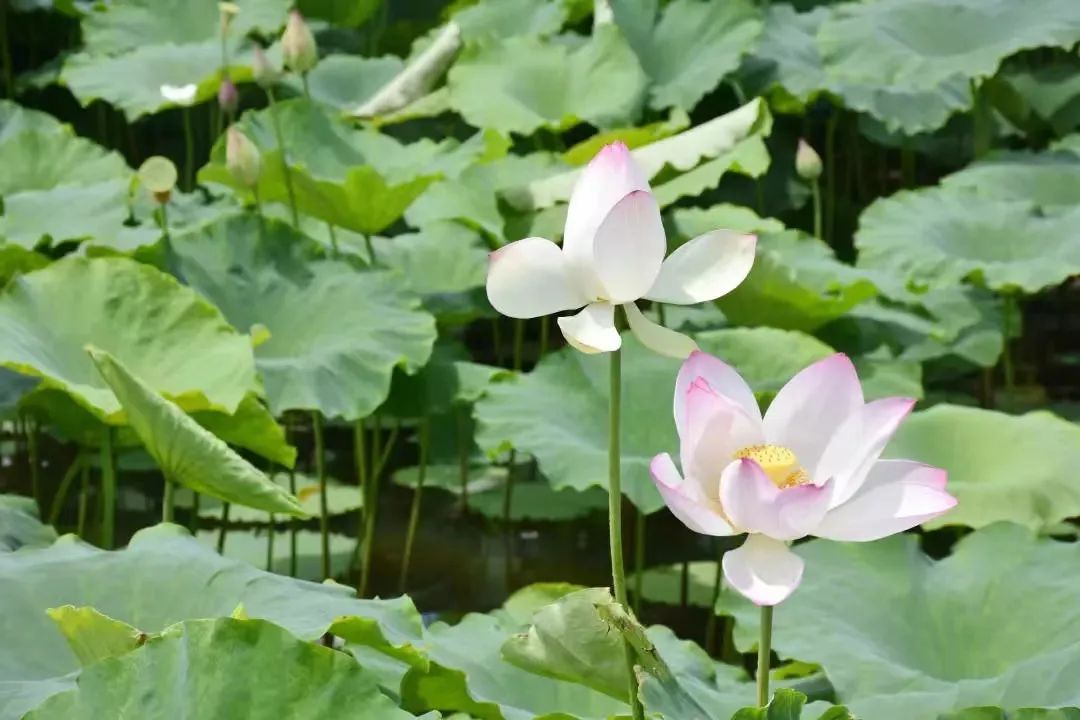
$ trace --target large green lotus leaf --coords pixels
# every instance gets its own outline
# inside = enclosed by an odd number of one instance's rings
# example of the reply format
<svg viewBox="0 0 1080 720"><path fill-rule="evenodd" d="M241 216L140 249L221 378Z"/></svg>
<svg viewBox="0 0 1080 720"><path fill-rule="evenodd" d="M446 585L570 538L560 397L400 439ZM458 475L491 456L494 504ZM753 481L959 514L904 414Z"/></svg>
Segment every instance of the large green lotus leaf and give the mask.
<svg viewBox="0 0 1080 720"><path fill-rule="evenodd" d="M634 159L648 178L656 178L666 167L690 176L685 185L697 185L696 193L707 187L714 187L723 171L740 164L763 171L768 166L768 153L762 140L772 131L772 120L767 104L760 99L755 99L742 107L677 134L633 150ZM530 181L525 185L505 192L507 200L520 210L540 210L568 200L582 170L576 169ZM680 196L674 190L677 185L666 191L657 188L656 195L664 195L663 204L672 202Z"/></svg>
<svg viewBox="0 0 1080 720"><path fill-rule="evenodd" d="M0 553L11 552L24 548L44 547L50 545L57 537L54 528L41 522L36 501L32 498L16 495L0 494Z"/></svg>
<svg viewBox="0 0 1080 720"><path fill-rule="evenodd" d="M360 600L345 586L305 582L259 570L241 561L223 558L175 525L164 524L139 531L125 550L102 551L67 535L46 549L0 554L0 586L6 605L0 624L0 718L21 717L3 713L7 698L32 691L34 682L45 680L52 689L58 679L78 667L74 656L44 611L61 605L92 606L107 615L151 633L184 619L228 616L241 604L249 617L273 620L304 640L316 640L329 631L354 643L370 645L405 662L422 666L426 663L413 646L420 642L420 618L408 597L391 600Z"/></svg>
<svg viewBox="0 0 1080 720"><path fill-rule="evenodd" d="M0 144L0 165L5 169L0 181L0 195L21 191L48 190L60 185L83 185L112 179L129 177L131 173L122 157L114 151L109 151L90 140L72 135L43 131L28 131Z"/></svg>
<svg viewBox="0 0 1080 720"><path fill-rule="evenodd" d="M287 410L317 410L327 417L353 420L365 417L381 404L388 393L393 369L399 366L413 372L427 361L435 336L434 318L418 308L419 300L403 288L393 274L380 271L359 271L344 261L317 259L317 251L287 225L246 214L229 218L171 240L171 252L176 272L198 291L213 301L236 328L246 331L259 324L269 330L269 338L255 348L255 361L264 381L271 410L279 415Z"/></svg>
<svg viewBox="0 0 1080 720"><path fill-rule="evenodd" d="M0 238L0 287L6 285L9 280L16 275L28 273L42 268L48 265L51 261L48 257L40 253L29 250L19 245L6 243Z"/></svg>
<svg viewBox="0 0 1080 720"><path fill-rule="evenodd" d="M455 176L485 150L483 143L458 143L452 140L436 143L426 139L408 145L372 130L354 130L328 109L301 98L276 104L289 163L289 169L299 210L332 224L365 234L377 233L399 219L409 205L440 175ZM281 161L281 152L275 137L269 110L246 113L237 125L255 144L262 154L262 169L257 190L262 201L289 202ZM252 195L250 189L240 185L226 168L224 138L220 138L212 150L209 164L199 171L200 181L225 184L244 196Z"/></svg>
<svg viewBox="0 0 1080 720"><path fill-rule="evenodd" d="M897 278L934 287L951 286L967 278L996 291L1018 290L1030 294L1054 286L1080 271L1080 212L1074 211L1045 216L1029 201L1001 200L971 192L945 188L931 188L917 191L903 191L875 202L862 214L855 240L860 266L874 270L881 270Z"/></svg>
<svg viewBox="0 0 1080 720"><path fill-rule="evenodd" d="M1020 523L1035 529L1047 528L1067 518L1080 515L1080 489L1071 470L1080 460L1080 427L1044 411L1015 416L993 411L958 406L941 405L915 414L903 424L886 452L887 456L912 458L949 470L949 489L959 500L957 507L928 526L963 525L977 527L1004 520Z"/></svg>
<svg viewBox="0 0 1080 720"><path fill-rule="evenodd" d="M10 100L4 99L0 101L0 145L22 133L30 131L55 135L70 134L70 129L48 113L26 108Z"/></svg>
<svg viewBox="0 0 1080 720"><path fill-rule="evenodd" d="M941 716L940 720L1080 720L1080 708L1063 708L1057 709L1027 708L1010 711L989 707L982 707L978 708L971 708L962 711Z"/></svg>
<svg viewBox="0 0 1080 720"><path fill-rule="evenodd" d="M518 35L537 36L549 36L559 32L567 18L567 4L559 0L482 0L454 14L452 19L461 29L462 38L468 43L491 38L497 40Z"/></svg>
<svg viewBox="0 0 1080 720"><path fill-rule="evenodd" d="M468 614L456 626L437 622L425 630L423 649L432 661L428 672L415 668L404 675L400 690L404 707L414 712L436 709L462 711L479 720L562 720L572 718L583 720L602 720L628 712L625 704L581 685L540 676L515 667L502 658L500 651L505 641L521 628L516 625L507 626L491 615Z"/></svg>
<svg viewBox="0 0 1080 720"><path fill-rule="evenodd" d="M1023 100L1032 113L1049 123L1056 135L1064 135L1076 128L1080 120L1080 63L1076 58L1067 57L1055 60L1054 64L1037 67L1015 67L1003 71L1001 77Z"/></svg>
<svg viewBox="0 0 1080 720"><path fill-rule="evenodd" d="M839 261L828 246L817 239L796 231L760 235L752 270L744 282L718 302L719 306L731 322L743 325L766 325L778 328L811 331L843 315L860 303L875 296L878 291L865 274Z"/></svg>
<svg viewBox="0 0 1080 720"><path fill-rule="evenodd" d="M278 424L270 412L254 393L250 393L242 400L235 413L228 415L220 412L206 411L192 413L192 417L202 426L229 444L244 448L286 467L292 467L296 459L296 448L289 444L282 426Z"/></svg>
<svg viewBox="0 0 1080 720"><path fill-rule="evenodd" d="M1068 152L1059 151L1050 153L1017 152L1000 154L974 164L943 179L941 185L948 189L971 191L991 199L1025 201L1047 210L1067 210L1080 204L1080 158Z"/></svg>
<svg viewBox="0 0 1080 720"><path fill-rule="evenodd" d="M0 347L0 364L24 374L43 378L38 390L58 390L69 395L74 402L101 419L117 424L122 422L121 404L95 369L83 347L91 343L117 357L150 386L189 411L210 409L232 414L247 394L258 389L250 340L231 328L217 309L171 277L151 267L121 258L91 259L68 257L43 269L14 279L0 295L0 333L6 340Z"/></svg>
<svg viewBox="0 0 1080 720"><path fill-rule="evenodd" d="M448 74L451 107L473 126L528 135L541 128L562 131L584 122L603 128L635 119L640 110L646 78L633 52L616 27L602 26L586 41L572 49L566 44L529 37L513 37L503 40L478 42L466 48Z"/></svg>
<svg viewBox="0 0 1080 720"><path fill-rule="evenodd" d="M181 717L242 717L254 720L355 718L359 720L406 720L414 716L398 708L380 692L375 681L351 656L298 638L266 620L220 618L188 621L171 626L134 651L93 664L79 675L77 689L52 697L26 717L30 720L88 720L107 717L137 717L149 720L170 720Z"/></svg>
<svg viewBox="0 0 1080 720"><path fill-rule="evenodd" d="M744 206L728 204L720 204L707 208L678 208L671 212L671 222L679 239L685 241L720 228L756 234L781 233L786 229L782 222L773 218L761 217L750 208Z"/></svg>
<svg viewBox="0 0 1080 720"><path fill-rule="evenodd" d="M413 375L397 373L392 381L390 395L379 411L385 415L404 420L448 415L458 407L475 401L485 394L491 383L512 376L510 371L493 366L472 362L467 349L459 343L445 340L434 345L430 359L424 367Z"/></svg>
<svg viewBox="0 0 1080 720"><path fill-rule="evenodd" d="M513 447L536 457L541 470L556 489L568 487L583 491L592 486L607 487L608 357L599 355L589 356L568 348L545 357L533 371L514 381L494 384L476 406L475 415L478 422L477 443L490 455ZM675 380L680 362L648 351L628 334L623 336L622 447L621 463L623 492L643 512L653 512L664 506L647 470L653 456L678 447L670 417ZM738 369L756 391L765 395L777 392L799 369L831 353L831 348L802 333L764 328L720 330L700 334L695 338L702 350L715 354Z"/></svg>
<svg viewBox="0 0 1080 720"><path fill-rule="evenodd" d="M819 28L834 12L832 8L820 7L799 13L788 3L771 4L767 12L764 30L752 54L744 63L739 74L740 83L747 95L769 93L778 111L799 113L818 96L826 94L839 96L848 107L869 114L891 130L910 134L940 128L952 114L970 108L971 98L967 83L960 79L951 79L928 89L922 90L848 78L841 80L830 75L819 51L816 38Z"/></svg>
<svg viewBox="0 0 1080 720"><path fill-rule="evenodd" d="M127 226L130 181L126 179L110 179L87 185L60 185L49 189L14 192L3 197L4 213L0 218L0 237L27 250L36 248L39 244L53 245L72 240L90 240L103 246L130 249L152 244L161 238L160 230L149 225ZM64 212L57 212L57 208L63 208Z"/></svg>
<svg viewBox="0 0 1080 720"><path fill-rule="evenodd" d="M227 533L223 556L259 569L267 569L282 576L289 576L291 568L291 543L292 531L287 529L287 523L278 517L269 569L267 563L269 536L265 525L256 529L245 529L231 528ZM301 529L296 532L297 547L296 578L320 583L324 578L322 567L322 538L319 530ZM357 545L356 538L336 533L329 533L330 577L342 577L346 575L355 556ZM198 531L198 542L216 551L219 541L220 529ZM242 508L233 506L230 513L230 520L234 511ZM377 656L382 654L371 650Z"/></svg>
<svg viewBox="0 0 1080 720"><path fill-rule="evenodd" d="M1048 0L1037 5L1006 0L881 0L870 3L851 3L838 6L818 30L818 42L830 76L840 80L926 90L957 77L978 79L993 75L1003 59L1021 50L1047 46L1072 47L1080 33L1080 6L1070 0Z"/></svg>
<svg viewBox="0 0 1080 720"><path fill-rule="evenodd" d="M800 588L774 613L774 649L779 655L822 664L840 700L857 716L879 720L937 718L940 713L980 705L1019 707L1076 705L1080 700L1080 687L1074 680L1080 668L1080 627L1075 618L1080 579L1074 568L1080 560L1080 545L1037 538L1032 530L1001 522L962 538L948 558L936 562L919 552L917 535L902 534L872 543L842 543L817 540L795 547L807 564ZM756 641L759 610L732 593L724 596L736 619L735 642L746 650Z"/></svg>
<svg viewBox="0 0 1080 720"><path fill-rule="evenodd" d="M405 63L397 56L368 57L340 54L336 54L325 58L307 75L311 97L316 101L342 111L354 108L366 101L403 69Z"/></svg>
<svg viewBox="0 0 1080 720"><path fill-rule="evenodd" d="M169 43L185 44L214 39L219 36L220 10L216 0L128 0L122 3L112 3L86 15L82 22L83 41L88 51L97 54L118 54L148 45ZM241 10L233 19L231 33L233 37L242 37L253 30L272 31L283 25L291 3L286 0L249 0L241 4Z"/></svg>
<svg viewBox="0 0 1080 720"><path fill-rule="evenodd" d="M748 707L741 710L734 715L730 720L799 720L804 717L804 707L808 698L801 693L788 689L780 689L774 695L767 706L762 708ZM837 707L826 708L822 714L811 713L806 717L815 717L819 720L855 720L845 707Z"/></svg>
<svg viewBox="0 0 1080 720"><path fill-rule="evenodd" d="M128 423L162 471L166 480L225 501L268 511L297 515L304 515L296 498L279 485L275 484L245 459L229 448L227 444L186 414L176 405L148 386L108 353L91 347L89 352L98 370L120 402Z"/></svg>
<svg viewBox="0 0 1080 720"><path fill-rule="evenodd" d="M195 103L201 103L216 97L221 77L221 46L219 41L211 37L198 42L183 44L166 43L141 45L120 55L78 52L66 58L58 81L68 87L84 107L96 100L103 100L123 111L129 121L175 106L161 95L161 85L196 85ZM229 76L236 84L252 80L250 47L234 45L230 55Z"/></svg>
<svg viewBox="0 0 1080 720"><path fill-rule="evenodd" d="M746 0L719 3L696 0L675 0L665 6L654 27L652 22L657 2L642 3L648 9L643 12L634 6L642 0L613 3L616 20L620 21L625 13L643 13L645 22L636 17L626 35L650 79L649 103L652 108L661 109L672 106L690 110L729 73L738 67L740 59L752 46L764 27L759 12Z"/></svg>
<svg viewBox="0 0 1080 720"><path fill-rule="evenodd" d="M562 159L571 166L585 166L604 146L614 142L622 142L631 149L643 146L671 136L688 128L691 122L688 114L680 108L673 108L666 119L638 126L615 128L597 133L575 144L562 153Z"/></svg>

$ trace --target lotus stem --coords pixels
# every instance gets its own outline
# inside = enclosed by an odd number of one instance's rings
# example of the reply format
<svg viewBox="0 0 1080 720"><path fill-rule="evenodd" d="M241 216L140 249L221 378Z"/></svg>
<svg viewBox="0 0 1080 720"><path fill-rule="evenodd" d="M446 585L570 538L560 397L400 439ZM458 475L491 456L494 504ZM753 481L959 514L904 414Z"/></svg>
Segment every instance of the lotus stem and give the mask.
<svg viewBox="0 0 1080 720"><path fill-rule="evenodd" d="M48 524L56 526L62 509L67 496L76 476L83 464L83 458L80 452L75 458L69 466L63 477L52 505L48 518Z"/></svg>
<svg viewBox="0 0 1080 720"><path fill-rule="evenodd" d="M494 353L497 365L501 367L504 362L504 356L502 344L502 337L501 328L498 317L493 317L491 321L494 347Z"/></svg>
<svg viewBox="0 0 1080 720"><path fill-rule="evenodd" d="M364 241L366 250L368 254L369 264L371 266L375 266L377 262L376 253L371 238L369 234L364 234Z"/></svg>
<svg viewBox="0 0 1080 720"><path fill-rule="evenodd" d="M289 522L290 536L289 572L290 577L296 577L298 573L298 554L297 550L298 534L299 525L296 517L291 517ZM290 492L295 498L296 492L295 469L290 469L289 474Z"/></svg>
<svg viewBox="0 0 1080 720"><path fill-rule="evenodd" d="M273 572L273 564L275 537L276 526L274 513L269 513L268 529L269 529L267 545L266 568L267 572Z"/></svg>
<svg viewBox="0 0 1080 720"><path fill-rule="evenodd" d="M366 507L368 492L368 463L367 459L365 431L362 419L357 421L354 426L354 451L357 480L361 495L361 505L357 514L357 544L349 567L353 568L360 557L362 541L365 533Z"/></svg>
<svg viewBox="0 0 1080 720"><path fill-rule="evenodd" d="M1003 296L1002 321L1003 346L1002 353L1002 365L1006 391L1013 392L1015 385L1015 373L1011 349L1012 317L1017 311L1017 305L1015 297L1012 293L1005 292Z"/></svg>
<svg viewBox="0 0 1080 720"><path fill-rule="evenodd" d="M369 477L368 493L364 500L365 508L365 516L363 546L363 563L361 571L361 579L358 591L360 597L366 596L371 578L371 568L374 557L374 541L377 518L377 508L379 493L379 482L382 469L386 459L389 455L389 448L396 436L396 430L387 440L387 449L385 455L382 450L381 425L381 417L376 414L373 419L374 424L371 460L371 473Z"/></svg>
<svg viewBox="0 0 1080 720"><path fill-rule="evenodd" d="M546 315L540 318L540 331L538 355L538 359L544 357L548 351L550 332L550 324L549 317Z"/></svg>
<svg viewBox="0 0 1080 720"><path fill-rule="evenodd" d="M85 538L85 531L88 505L89 491L89 485L90 463L85 461L81 463L80 493L79 496L76 534L81 538Z"/></svg>
<svg viewBox="0 0 1080 720"><path fill-rule="evenodd" d="M457 446L458 456L461 510L463 514L468 513L468 487L470 476L470 456L471 444L468 435L466 407L462 405L457 412Z"/></svg>
<svg viewBox="0 0 1080 720"><path fill-rule="evenodd" d="M819 179L814 179L811 184L813 205L814 236L819 239L823 239L823 232L822 201L820 183Z"/></svg>
<svg viewBox="0 0 1080 720"><path fill-rule="evenodd" d="M328 231L332 249L333 257L336 258L340 255L339 247L336 235L335 227L331 222L327 222Z"/></svg>
<svg viewBox="0 0 1080 720"><path fill-rule="evenodd" d="M716 608L722 589L722 562L725 549L723 544L717 539L717 552L715 572L708 617L705 634L705 647L708 654L713 655L716 647L716 639L717 617Z"/></svg>
<svg viewBox="0 0 1080 720"><path fill-rule="evenodd" d="M0 64L2 64L5 87L6 97L11 98L15 98L15 89L13 65L10 47L10 40L8 36L7 25L8 4L7 0L0 0Z"/></svg>
<svg viewBox="0 0 1080 720"><path fill-rule="evenodd" d="M914 152L909 139L905 138L903 146L901 150L901 171L902 181L905 188L915 187L916 181L916 161Z"/></svg>
<svg viewBox="0 0 1080 720"><path fill-rule="evenodd" d="M231 504L227 502L222 504L222 508L219 532L217 543L217 552L223 555L224 553L228 530L230 510Z"/></svg>
<svg viewBox="0 0 1080 720"><path fill-rule="evenodd" d="M170 239L169 228L169 223L167 207L167 201L159 204L161 219L161 226L164 238L167 242Z"/></svg>
<svg viewBox="0 0 1080 720"><path fill-rule="evenodd" d="M290 206L293 227L299 231L300 226L297 203L287 158L287 151L281 126L274 93L272 88L268 86L266 92L269 106L268 111L281 157L283 177Z"/></svg>
<svg viewBox="0 0 1080 720"><path fill-rule="evenodd" d="M620 454L621 410L621 350L616 350L610 354L609 439L608 457L609 475L609 537L613 590L616 601L624 607L628 607L622 541L621 506L622 502ZM624 646L628 686L628 703L631 707L634 720L644 720L644 711L637 694L637 683L634 668L634 651L630 643L624 640Z"/></svg>
<svg viewBox="0 0 1080 720"><path fill-rule="evenodd" d="M643 603L643 578L645 570L646 526L646 514L638 508L635 514L635 532L634 536L635 544L634 609L636 613L640 613Z"/></svg>
<svg viewBox="0 0 1080 720"><path fill-rule="evenodd" d="M688 606L689 594L689 560L685 559L681 562L680 583L680 607L684 609Z"/></svg>
<svg viewBox="0 0 1080 720"><path fill-rule="evenodd" d="M421 502L428 464L430 425L429 419L425 417L421 422L419 430L419 470L411 506L399 580L399 594L405 593L413 548L420 518Z"/></svg>
<svg viewBox="0 0 1080 720"><path fill-rule="evenodd" d="M189 106L183 109L182 114L183 129L185 146L185 165L184 169L185 177L185 187L189 193L194 189L194 139L192 125L192 108Z"/></svg>
<svg viewBox="0 0 1080 720"><path fill-rule="evenodd" d="M41 497L40 459L39 444L39 429L36 422L27 417L26 424L26 431L28 452L27 454L32 496L41 514L43 503Z"/></svg>
<svg viewBox="0 0 1080 720"><path fill-rule="evenodd" d="M112 549L114 545L115 535L115 522L117 479L114 463L113 444L113 431L111 426L106 425L103 432L100 453L102 481L102 519L100 540L103 548Z"/></svg>
<svg viewBox="0 0 1080 720"><path fill-rule="evenodd" d="M194 536L197 536L199 525L199 516L201 500L200 494L196 491L192 490L192 498L191 513L188 525L190 533Z"/></svg>
<svg viewBox="0 0 1080 720"><path fill-rule="evenodd" d="M757 688L757 705L762 708L769 704L769 673L771 661L771 650L773 606L762 606L760 618L760 635L758 647L757 672L756 676Z"/></svg>
<svg viewBox="0 0 1080 720"><path fill-rule="evenodd" d="M166 522L170 523L174 522L174 497L175 485L166 477L164 477L164 488L162 508L162 522Z"/></svg>
<svg viewBox="0 0 1080 720"><path fill-rule="evenodd" d="M260 240L265 240L266 233L265 228L265 222L260 194L257 183L252 189L255 207L258 220Z"/></svg>
<svg viewBox="0 0 1080 720"><path fill-rule="evenodd" d="M981 158L991 149L993 132L991 112L983 91L977 80L971 78L970 89L972 97L973 119L973 152L976 159Z"/></svg>
<svg viewBox="0 0 1080 720"><path fill-rule="evenodd" d="M329 520L327 496L327 487L325 467L325 449L322 418L319 412L312 412L312 423L315 446L315 467L319 485L320 503L320 527L322 575L324 579L331 576L329 545Z"/></svg>

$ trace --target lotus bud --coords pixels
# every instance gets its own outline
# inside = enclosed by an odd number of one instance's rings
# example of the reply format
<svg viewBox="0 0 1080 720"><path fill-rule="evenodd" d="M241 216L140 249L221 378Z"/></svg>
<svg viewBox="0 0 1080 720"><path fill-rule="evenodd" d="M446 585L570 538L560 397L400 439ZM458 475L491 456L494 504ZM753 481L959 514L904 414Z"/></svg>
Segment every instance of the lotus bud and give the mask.
<svg viewBox="0 0 1080 720"><path fill-rule="evenodd" d="M239 6L233 2L218 2L220 18L220 30L222 37L228 34L232 21L240 11Z"/></svg>
<svg viewBox="0 0 1080 720"><path fill-rule="evenodd" d="M253 71L253 79L260 87L265 88L272 86L277 80L279 73L277 69L273 67L262 48L257 45L254 50Z"/></svg>
<svg viewBox="0 0 1080 720"><path fill-rule="evenodd" d="M228 74L225 74L219 87L218 94L218 100L219 106L223 112L230 116L234 115L238 107L239 99L238 91Z"/></svg>
<svg viewBox="0 0 1080 720"><path fill-rule="evenodd" d="M800 178L809 181L815 181L822 175L822 162L820 157L812 147L801 138L799 141L795 159L796 171Z"/></svg>
<svg viewBox="0 0 1080 720"><path fill-rule="evenodd" d="M247 188L252 188L257 185L261 172L261 157L258 149L246 135L233 124L227 129L226 146L226 167L236 181Z"/></svg>
<svg viewBox="0 0 1080 720"><path fill-rule="evenodd" d="M162 156L152 156L142 163L137 173L138 180L152 195L159 204L165 204L170 200L172 192L177 182L178 176L176 167L169 159Z"/></svg>
<svg viewBox="0 0 1080 720"><path fill-rule="evenodd" d="M285 66L290 70L303 74L313 69L318 60L318 52L314 37L299 11L291 10L289 16L288 22L281 41Z"/></svg>

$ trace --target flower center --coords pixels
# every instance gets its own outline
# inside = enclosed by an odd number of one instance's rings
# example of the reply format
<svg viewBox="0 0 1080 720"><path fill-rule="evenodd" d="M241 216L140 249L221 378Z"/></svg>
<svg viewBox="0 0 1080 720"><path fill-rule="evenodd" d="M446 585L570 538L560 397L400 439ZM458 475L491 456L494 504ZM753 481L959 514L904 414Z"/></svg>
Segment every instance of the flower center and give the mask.
<svg viewBox="0 0 1080 720"><path fill-rule="evenodd" d="M744 447L735 453L735 459L749 459L755 461L777 487L782 489L809 484L811 479L804 469L799 465L798 460L794 452L787 448L779 445L766 444Z"/></svg>

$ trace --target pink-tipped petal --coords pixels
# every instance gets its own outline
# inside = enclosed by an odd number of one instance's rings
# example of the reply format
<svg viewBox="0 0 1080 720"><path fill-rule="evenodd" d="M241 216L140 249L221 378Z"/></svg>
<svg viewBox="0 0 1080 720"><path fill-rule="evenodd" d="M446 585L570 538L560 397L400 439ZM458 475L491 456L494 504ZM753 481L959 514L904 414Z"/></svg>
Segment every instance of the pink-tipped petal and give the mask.
<svg viewBox="0 0 1080 720"><path fill-rule="evenodd" d="M713 356L703 352L698 351L691 354L681 367L676 382L674 409L676 427L681 437L685 423L685 402L687 390L696 379L704 378L712 389L739 405L748 417L760 426L761 420L761 413L753 392L735 369Z"/></svg>
<svg viewBox="0 0 1080 720"><path fill-rule="evenodd" d="M757 237L729 230L716 230L694 238L680 247L663 262L655 282L645 295L649 299L672 304L693 304L714 300L734 290L748 275L754 262Z"/></svg>
<svg viewBox="0 0 1080 720"><path fill-rule="evenodd" d="M657 203L652 194L646 190L634 190L616 203L597 229L593 244L592 268L603 289L605 298L615 304L631 302L643 296L653 284L657 277L666 252L666 238Z"/></svg>
<svg viewBox="0 0 1080 720"><path fill-rule="evenodd" d="M568 343L581 352L592 354L616 351L621 345L621 338L614 325L614 306L607 303L592 303L575 315L557 318L558 325Z"/></svg>
<svg viewBox="0 0 1080 720"><path fill-rule="evenodd" d="M909 529L950 510L958 501L944 490L946 474L944 470L905 461L879 461L873 465L864 484L857 494L845 503L830 510L814 532L819 537L843 541L873 541Z"/></svg>
<svg viewBox="0 0 1080 720"><path fill-rule="evenodd" d="M748 459L740 459L729 464L722 473L720 483L720 496L723 509L733 525L743 531L761 533L779 540L794 540L805 536L817 528L828 509L831 487L810 484L783 489L777 488L757 463Z"/></svg>
<svg viewBox="0 0 1080 720"><path fill-rule="evenodd" d="M809 469L816 467L829 441L846 418L863 406L863 395L856 371L849 358L843 354L835 354L813 364L798 373L781 389L769 407L764 418L765 434L768 442L792 449L802 466Z"/></svg>
<svg viewBox="0 0 1080 720"><path fill-rule="evenodd" d="M690 337L653 322L646 317L637 307L635 303L627 303L623 306L631 330L639 341L646 347L656 353L670 357L684 359L697 350L697 345Z"/></svg>
<svg viewBox="0 0 1080 720"><path fill-rule="evenodd" d="M832 500L833 507L841 505L858 492L872 466L876 462L901 423L909 414L915 403L912 398L885 398L868 403L852 414L841 424L828 444L812 474L816 481L832 480L836 487Z"/></svg>
<svg viewBox="0 0 1080 720"><path fill-rule="evenodd" d="M804 568L804 561L789 549L785 543L761 535L751 534L740 548L726 553L722 562L724 575L729 585L756 605L771 606L781 603L791 595L801 582Z"/></svg>
<svg viewBox="0 0 1080 720"><path fill-rule="evenodd" d="M587 266L592 262L594 236L607 215L619 201L631 192L649 189L648 181L637 166L625 144L618 142L607 145L598 152L582 172L577 181L569 201L562 245L575 264Z"/></svg>
<svg viewBox="0 0 1080 720"><path fill-rule="evenodd" d="M708 497L719 498L719 474L730 464L735 454L740 448L761 443L760 427L746 416L742 408L714 391L704 377L699 377L685 392L685 423L680 436L680 452L682 465L688 475L706 483L702 490Z"/></svg>
<svg viewBox="0 0 1080 720"><path fill-rule="evenodd" d="M583 306L589 301L573 282L565 256L557 245L543 238L529 237L504 246L490 254L486 286L489 302L501 314L516 318L533 318Z"/></svg>
<svg viewBox="0 0 1080 720"><path fill-rule="evenodd" d="M700 486L692 480L683 480L668 453L655 456L651 463L650 471L657 488L669 509L686 527L697 533L715 536L731 535L735 532L723 517L716 502L700 495Z"/></svg>

